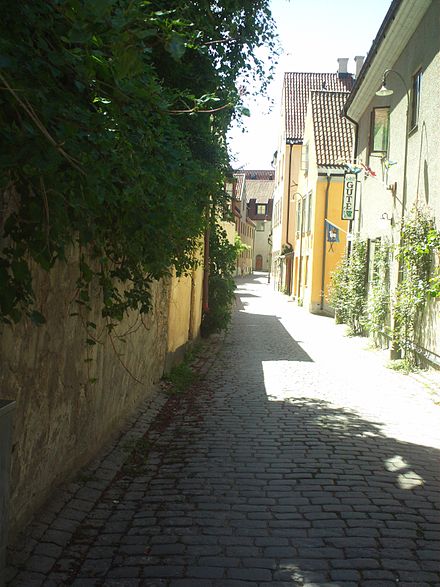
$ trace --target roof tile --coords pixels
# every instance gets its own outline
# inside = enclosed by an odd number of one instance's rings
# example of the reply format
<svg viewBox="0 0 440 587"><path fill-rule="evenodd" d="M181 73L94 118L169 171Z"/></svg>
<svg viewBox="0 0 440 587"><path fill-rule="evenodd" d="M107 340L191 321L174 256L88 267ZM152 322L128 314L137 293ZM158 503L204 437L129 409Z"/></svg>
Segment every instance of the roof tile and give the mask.
<svg viewBox="0 0 440 587"><path fill-rule="evenodd" d="M241 170L236 172L235 177L239 174L245 178L246 186L246 195L247 201L254 199L259 203L266 203L272 198L275 185L275 171L273 170Z"/></svg>
<svg viewBox="0 0 440 587"><path fill-rule="evenodd" d="M312 90L346 91L350 91L355 83L352 74L341 76L337 73L318 73L296 72L286 72L284 75L284 85L283 90L284 96L285 120L286 142L299 144L303 143L305 119L309 97Z"/></svg>
<svg viewBox="0 0 440 587"><path fill-rule="evenodd" d="M343 107L349 95L349 92L311 91L311 103L317 162L317 166L334 167L341 167L340 159L349 160L352 152L353 136L353 131L349 122L343 117Z"/></svg>

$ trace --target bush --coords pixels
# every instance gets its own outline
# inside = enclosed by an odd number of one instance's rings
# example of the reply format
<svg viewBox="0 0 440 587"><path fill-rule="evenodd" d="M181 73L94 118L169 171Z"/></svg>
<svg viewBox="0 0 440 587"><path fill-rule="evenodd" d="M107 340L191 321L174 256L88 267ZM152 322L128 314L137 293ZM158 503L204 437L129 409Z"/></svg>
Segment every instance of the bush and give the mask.
<svg viewBox="0 0 440 587"><path fill-rule="evenodd" d="M336 312L337 320L348 325L350 335L360 335L364 334L366 322L367 296L367 244L365 241L353 240L350 255L343 259L339 267L332 275L332 282L330 292L330 301Z"/></svg>
<svg viewBox="0 0 440 587"><path fill-rule="evenodd" d="M233 303L235 298L234 293L235 287L234 276L237 258L240 253L247 248L236 235L234 245L229 242L225 231L216 220L211 225L210 240L210 263L209 286L209 308L205 312L203 316L201 330L202 336L208 336L213 333L225 330L231 321Z"/></svg>

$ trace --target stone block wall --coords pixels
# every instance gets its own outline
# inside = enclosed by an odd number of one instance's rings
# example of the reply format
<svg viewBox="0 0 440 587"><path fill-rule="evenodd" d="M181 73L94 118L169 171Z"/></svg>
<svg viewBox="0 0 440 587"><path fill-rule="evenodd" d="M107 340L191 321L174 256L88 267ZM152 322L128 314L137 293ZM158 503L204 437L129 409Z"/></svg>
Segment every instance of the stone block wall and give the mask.
<svg viewBox="0 0 440 587"><path fill-rule="evenodd" d="M162 377L167 349L167 341L170 286L169 280L152 284L153 307L149 315L140 320L139 315L131 314L121 323L110 337L105 329L106 323L100 316L100 306L97 302L91 313L81 309L82 316L70 316L79 311L75 300L75 284L77 276L77 263L60 263L49 274L38 270L36 282L37 307L47 318L47 323L39 328L25 321L13 327L3 326L0 332L0 397L17 401L14 423L11 477L10 532L11 539L29 521L33 513L48 497L55 486L68 478L95 456L103 444L122 427L124 421L148 395L154 393L154 383ZM87 333L84 324L87 319L97 324L96 335L99 342L94 347L86 344ZM98 290L93 295L98 300ZM118 335L125 335L122 341Z"/></svg>

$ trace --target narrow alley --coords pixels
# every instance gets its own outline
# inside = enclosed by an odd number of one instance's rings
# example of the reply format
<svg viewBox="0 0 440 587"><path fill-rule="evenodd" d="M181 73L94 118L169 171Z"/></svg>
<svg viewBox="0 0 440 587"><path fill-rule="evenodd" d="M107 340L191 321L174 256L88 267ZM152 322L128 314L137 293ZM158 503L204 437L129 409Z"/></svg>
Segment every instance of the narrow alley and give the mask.
<svg viewBox="0 0 440 587"><path fill-rule="evenodd" d="M439 552L440 542L440 408L427 383L386 368L378 354L365 349L365 340L346 338L332 319L311 315L274 291L264 274L237 279L237 304L231 327L203 379L198 380L185 395L160 398L147 414L141 414L128 432L42 512L10 557L8 575L10 587L73 585L77 587L102 586L200 587L283 586L432 586L440 584Z"/></svg>

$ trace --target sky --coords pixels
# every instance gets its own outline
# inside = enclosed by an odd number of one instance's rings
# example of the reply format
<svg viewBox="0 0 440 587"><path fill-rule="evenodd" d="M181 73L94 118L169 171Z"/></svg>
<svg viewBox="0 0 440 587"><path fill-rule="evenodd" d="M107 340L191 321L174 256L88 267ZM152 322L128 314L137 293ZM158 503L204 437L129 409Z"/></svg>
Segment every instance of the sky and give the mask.
<svg viewBox="0 0 440 587"><path fill-rule="evenodd" d="M272 106L267 98L261 98L246 104L251 112L251 116L244 118L243 129L233 128L229 135L229 148L232 155L234 168L257 169L270 169L278 138L281 94L284 71L309 72L336 72L338 68L337 58L342 57L349 57L348 71L354 73L355 69L354 57L358 55L366 56L390 5L392 0L369 0L365 2L358 0L271 0L271 9L278 31L282 52L279 57L275 76L268 91Z"/></svg>

